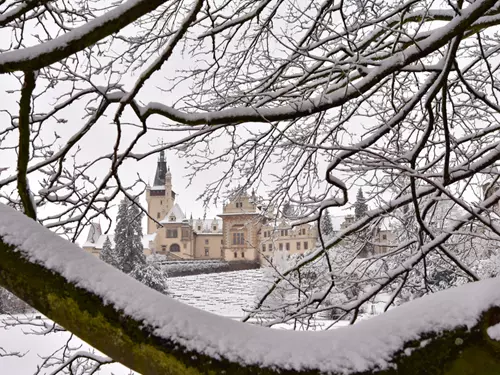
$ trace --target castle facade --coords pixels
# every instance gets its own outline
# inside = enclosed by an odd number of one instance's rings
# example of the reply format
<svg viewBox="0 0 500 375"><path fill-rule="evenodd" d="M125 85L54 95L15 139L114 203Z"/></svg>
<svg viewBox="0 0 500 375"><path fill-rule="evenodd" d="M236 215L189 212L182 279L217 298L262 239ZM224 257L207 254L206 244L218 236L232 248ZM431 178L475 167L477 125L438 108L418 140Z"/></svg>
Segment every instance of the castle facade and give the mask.
<svg viewBox="0 0 500 375"><path fill-rule="evenodd" d="M149 217L147 218L146 233L143 240L145 254L162 254L173 260L221 259L227 261L250 261L265 263L277 252L285 252L289 254L300 254L312 249L316 246L318 234L314 225L306 224L292 228L288 222L269 217L262 212L255 195L241 194L235 196L223 205L223 210L217 217L209 220L188 218L176 202L176 196L172 184L172 177L163 153L161 151L157 166L153 185L147 187L146 196ZM91 227L87 240L83 246L84 249L98 256L107 236L113 242L113 234L104 235L99 224L94 223Z"/></svg>

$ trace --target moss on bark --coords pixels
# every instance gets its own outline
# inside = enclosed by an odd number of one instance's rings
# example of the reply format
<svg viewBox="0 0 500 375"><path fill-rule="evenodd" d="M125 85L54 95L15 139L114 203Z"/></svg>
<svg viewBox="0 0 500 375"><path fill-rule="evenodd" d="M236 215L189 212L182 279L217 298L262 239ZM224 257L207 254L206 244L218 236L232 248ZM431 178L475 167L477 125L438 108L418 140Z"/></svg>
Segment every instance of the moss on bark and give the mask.
<svg viewBox="0 0 500 375"><path fill-rule="evenodd" d="M100 298L68 282L61 276L27 260L17 251L0 240L0 284L64 327L113 359L145 375L184 374L192 375L225 373L238 375L255 374L297 374L298 372L276 368L260 368L256 366L245 366L222 359L211 358L205 355L187 350L173 341L155 336L152 328L132 319L110 305L106 305ZM488 327L500 322L500 308L494 307L483 314L478 324L471 330L461 327L438 334L430 332L418 340L407 343L393 358L394 367L386 370L375 369L361 374L403 374L408 375L435 374L450 375L483 374L487 375L500 373L500 343L490 339L486 332ZM319 374L318 369L310 369L299 372L303 374Z"/></svg>

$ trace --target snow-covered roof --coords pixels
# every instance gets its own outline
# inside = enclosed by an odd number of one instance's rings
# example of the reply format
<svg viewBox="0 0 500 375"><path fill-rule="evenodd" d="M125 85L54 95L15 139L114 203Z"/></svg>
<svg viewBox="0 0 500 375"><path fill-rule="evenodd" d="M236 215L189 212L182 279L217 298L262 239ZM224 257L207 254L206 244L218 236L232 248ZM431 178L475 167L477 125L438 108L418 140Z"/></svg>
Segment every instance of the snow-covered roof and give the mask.
<svg viewBox="0 0 500 375"><path fill-rule="evenodd" d="M82 247L87 247L94 248L100 250L102 249L105 241L108 236L111 242L113 248L114 246L114 233L109 233L107 234L103 234L98 237L95 242L92 242L88 241L84 243ZM142 242L144 249L149 249L149 242L154 240L156 237L156 233L145 235L142 238Z"/></svg>
<svg viewBox="0 0 500 375"><path fill-rule="evenodd" d="M95 222L91 222L89 232L87 238L87 242L92 243L96 243L94 242L98 241L99 236L101 236L102 232L100 224Z"/></svg>
<svg viewBox="0 0 500 375"><path fill-rule="evenodd" d="M330 215L331 220L334 232L335 231L340 231L341 225L344 221L345 220L345 216L336 216Z"/></svg>
<svg viewBox="0 0 500 375"><path fill-rule="evenodd" d="M197 233L202 234L221 234L222 232L222 221L214 218L215 219L201 219L193 220L192 226L194 231ZM216 226L216 230L213 229L214 225ZM201 226L201 229L198 229L199 226Z"/></svg>
<svg viewBox="0 0 500 375"><path fill-rule="evenodd" d="M165 186L163 185L155 185L151 187L150 186L150 190L165 190Z"/></svg>
<svg viewBox="0 0 500 375"><path fill-rule="evenodd" d="M186 218L185 214L184 213L178 204L176 203L171 209L160 223L164 224L167 223L182 223Z"/></svg>

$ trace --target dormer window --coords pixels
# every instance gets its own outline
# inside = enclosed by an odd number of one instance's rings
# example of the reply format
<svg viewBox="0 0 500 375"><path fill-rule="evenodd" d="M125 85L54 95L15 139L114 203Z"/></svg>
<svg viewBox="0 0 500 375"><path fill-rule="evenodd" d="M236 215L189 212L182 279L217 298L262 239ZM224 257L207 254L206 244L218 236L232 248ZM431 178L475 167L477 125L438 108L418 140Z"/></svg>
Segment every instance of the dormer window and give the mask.
<svg viewBox="0 0 500 375"><path fill-rule="evenodd" d="M176 221L176 217L173 215L171 216L170 217L170 221L174 221L172 222Z"/></svg>
<svg viewBox="0 0 500 375"><path fill-rule="evenodd" d="M199 231L201 231L201 226L198 226L197 229Z"/></svg>
<svg viewBox="0 0 500 375"><path fill-rule="evenodd" d="M236 208L242 208L242 202L236 202Z"/></svg>
<svg viewBox="0 0 500 375"><path fill-rule="evenodd" d="M217 226L214 225L213 227L213 231L216 231L217 230Z"/></svg>

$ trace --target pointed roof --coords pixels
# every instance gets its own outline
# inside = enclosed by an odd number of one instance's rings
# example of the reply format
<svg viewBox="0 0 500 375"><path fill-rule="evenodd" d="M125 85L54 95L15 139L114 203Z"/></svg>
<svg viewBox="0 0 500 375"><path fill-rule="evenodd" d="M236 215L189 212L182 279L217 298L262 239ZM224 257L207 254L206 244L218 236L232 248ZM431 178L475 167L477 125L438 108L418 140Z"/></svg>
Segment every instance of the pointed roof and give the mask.
<svg viewBox="0 0 500 375"><path fill-rule="evenodd" d="M92 222L90 225L90 229L87 238L87 242L90 243L96 243L101 235L102 235L102 230L100 224L95 222Z"/></svg>
<svg viewBox="0 0 500 375"><path fill-rule="evenodd" d="M156 172L153 186L164 186L165 184L165 175L167 172L167 165L164 151L160 151L159 159L158 160Z"/></svg>
<svg viewBox="0 0 500 375"><path fill-rule="evenodd" d="M171 223L175 222L176 223L183 222L186 218L184 213L178 204L176 203L167 214L163 220L159 222L162 223Z"/></svg>

